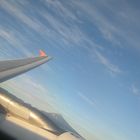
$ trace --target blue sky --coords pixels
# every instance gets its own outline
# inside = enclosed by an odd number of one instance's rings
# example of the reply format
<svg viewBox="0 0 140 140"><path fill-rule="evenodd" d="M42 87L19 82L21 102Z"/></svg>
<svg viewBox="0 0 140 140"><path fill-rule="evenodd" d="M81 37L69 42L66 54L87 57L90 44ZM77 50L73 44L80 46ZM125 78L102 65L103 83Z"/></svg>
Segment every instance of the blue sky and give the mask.
<svg viewBox="0 0 140 140"><path fill-rule="evenodd" d="M39 55L37 50L42 49L49 55L53 57L53 60L42 66L27 73L1 84L1 86L5 88L20 98L43 110L54 112L61 113L68 122L84 137L89 140L138 140L140 137L140 66L140 38L139 40L140 34L140 2L137 0L130 1L130 0L74 0L26 0L22 1L16 0L0 0L0 59L14 59Z"/></svg>

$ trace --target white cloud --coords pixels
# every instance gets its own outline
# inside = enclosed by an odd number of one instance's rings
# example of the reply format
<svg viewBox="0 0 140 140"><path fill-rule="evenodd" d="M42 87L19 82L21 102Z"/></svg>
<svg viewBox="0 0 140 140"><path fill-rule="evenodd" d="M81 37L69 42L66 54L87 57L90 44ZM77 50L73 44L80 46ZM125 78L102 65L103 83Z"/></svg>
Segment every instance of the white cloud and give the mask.
<svg viewBox="0 0 140 140"><path fill-rule="evenodd" d="M81 19L83 15L84 16L94 24L95 24L97 28L101 33L104 38L114 44L116 44L124 48L124 44L130 45L129 46L138 48L140 43L139 38L139 32L136 31L139 30L139 25L140 19L136 17L138 17L140 11L135 9L135 8L126 1L121 1L121 5L122 6L118 5L119 1L116 2L116 5L114 1L110 1L106 0L102 2L98 1L93 2L81 1L81 2L73 0L72 2L76 9L77 8L81 14ZM110 14L106 14L105 10L107 10ZM115 17L115 23L114 21L111 17ZM108 15L110 15L110 17L108 17ZM125 46L126 48L127 46L125 45Z"/></svg>
<svg viewBox="0 0 140 140"><path fill-rule="evenodd" d="M25 24L30 28L32 29L43 36L47 37L48 36L49 38L50 34L51 36L49 28L46 28L46 26L40 22L41 21L32 16L31 18L30 15L26 15L20 8L19 6L12 4L11 5L8 1L2 0L0 6L1 7L6 10L10 15L11 13L11 16L13 16L18 19Z"/></svg>
<svg viewBox="0 0 140 140"><path fill-rule="evenodd" d="M62 35L60 36L66 40L66 41L74 43L78 43L82 40L83 34L79 28L75 25L76 26L72 25L69 25L69 27L64 23L60 20L59 20L50 14L48 12L47 14L44 12L43 11L41 15L47 20L47 22L51 25L49 26L53 27L53 30L60 35Z"/></svg>
<svg viewBox="0 0 140 140"><path fill-rule="evenodd" d="M82 36L84 35L78 27L77 24L69 24L68 27L65 23L61 22L61 19L55 18L57 17L51 15L50 13L43 9L38 10L37 8L36 10L39 14L39 16L44 18L53 28L54 29L51 29L46 25L40 21L37 17L25 14L23 10L20 9L20 5L17 6L17 5L12 4L7 1L2 0L0 6L4 9L10 14L19 20L23 23L27 25L27 26L35 31L39 34L44 38L48 38L51 37L51 39L59 38L60 40L64 42L74 43L78 43L86 36ZM74 20L78 21L74 14L64 7L60 2L56 1L55 2L47 1L46 6L48 3L51 4L52 8L55 8L56 13L60 16L61 15L62 17L60 18L66 19L66 20L70 18L73 20ZM22 5L23 7L23 4Z"/></svg>
<svg viewBox="0 0 140 140"><path fill-rule="evenodd" d="M16 6L18 5L11 4L7 1L3 0L1 2L1 7L7 11L7 12L13 16L17 17L19 19L24 23L27 24L27 25L35 30L39 29L40 26L34 21L32 20L34 19L31 19L22 12L19 8L19 7Z"/></svg>
<svg viewBox="0 0 140 140"><path fill-rule="evenodd" d="M19 39L21 35L22 34L19 34L16 30L14 31L7 30L4 28L0 28L0 37L7 41L8 43L12 45L13 46L8 46L11 47L15 48L21 51L24 55L28 56L32 56L32 52L31 54L24 46L23 41L22 43ZM24 42L25 44L25 39ZM17 35L18 33L18 37ZM23 38L22 36L21 38Z"/></svg>
<svg viewBox="0 0 140 140"><path fill-rule="evenodd" d="M134 95L139 96L140 96L140 89L136 87L137 86L133 84L131 87L131 90Z"/></svg>
<svg viewBox="0 0 140 140"><path fill-rule="evenodd" d="M117 66L111 63L109 59L108 59L104 56L98 51L94 51L100 63L104 65L110 72L117 74L122 73L122 70Z"/></svg>
<svg viewBox="0 0 140 140"><path fill-rule="evenodd" d="M53 0L46 0L46 3L45 3L47 7L48 5L52 8L50 9L54 9L55 12L63 17L63 18L70 19L77 21L78 21L78 20L77 16L73 13L73 11L66 7L60 2L62 1L55 0L51 1Z"/></svg>
<svg viewBox="0 0 140 140"><path fill-rule="evenodd" d="M91 106L95 108L97 108L97 105L95 99L94 101L92 97L92 99L89 98L84 94L80 92L78 92L79 97Z"/></svg>

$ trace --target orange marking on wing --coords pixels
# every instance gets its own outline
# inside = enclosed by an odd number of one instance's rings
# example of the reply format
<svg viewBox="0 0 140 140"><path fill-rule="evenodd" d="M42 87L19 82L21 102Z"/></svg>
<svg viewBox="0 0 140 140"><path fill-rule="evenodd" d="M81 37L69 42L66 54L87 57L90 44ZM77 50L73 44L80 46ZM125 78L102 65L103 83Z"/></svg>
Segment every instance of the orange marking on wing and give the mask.
<svg viewBox="0 0 140 140"><path fill-rule="evenodd" d="M45 52L41 50L39 52L41 57L46 56L47 56Z"/></svg>

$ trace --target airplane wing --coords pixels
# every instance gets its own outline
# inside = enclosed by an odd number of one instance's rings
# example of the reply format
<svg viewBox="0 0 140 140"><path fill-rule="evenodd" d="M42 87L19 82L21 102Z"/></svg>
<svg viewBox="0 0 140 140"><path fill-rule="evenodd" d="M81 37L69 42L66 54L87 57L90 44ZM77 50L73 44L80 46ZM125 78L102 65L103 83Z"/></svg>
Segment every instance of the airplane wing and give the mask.
<svg viewBox="0 0 140 140"><path fill-rule="evenodd" d="M21 59L14 60L10 60L0 61L0 83L10 79L16 76L26 72L32 69L41 65L50 60L50 56L49 58L41 49L40 52L40 56L36 57Z"/></svg>

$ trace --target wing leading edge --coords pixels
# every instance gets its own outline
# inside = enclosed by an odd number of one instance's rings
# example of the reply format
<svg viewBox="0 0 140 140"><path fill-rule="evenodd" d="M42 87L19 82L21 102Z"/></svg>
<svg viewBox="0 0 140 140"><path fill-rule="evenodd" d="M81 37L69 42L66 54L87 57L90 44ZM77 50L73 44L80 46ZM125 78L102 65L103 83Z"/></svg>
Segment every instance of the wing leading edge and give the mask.
<svg viewBox="0 0 140 140"><path fill-rule="evenodd" d="M49 58L41 49L40 51L40 56L38 57L27 58L23 59L13 60L0 61L0 83L10 79L16 76L26 72L45 63L50 60L50 56Z"/></svg>

